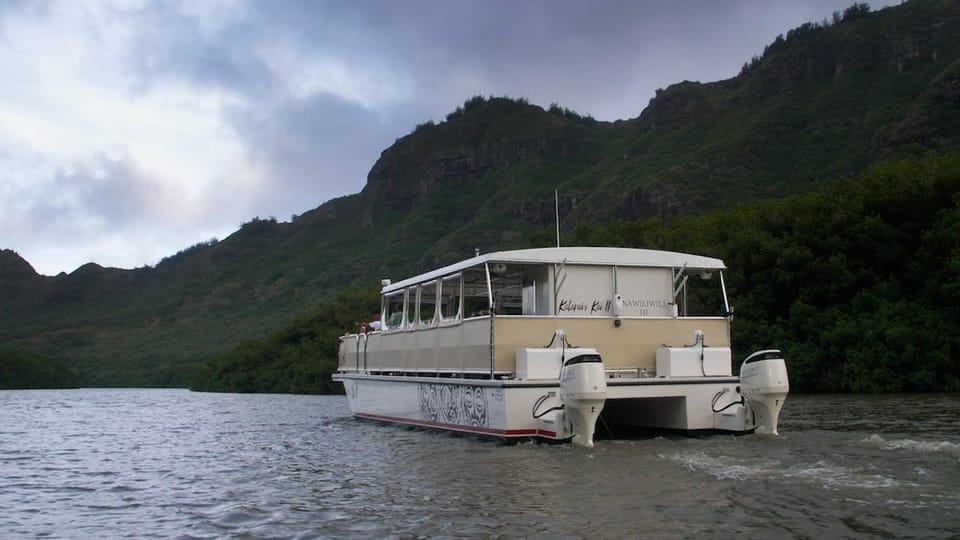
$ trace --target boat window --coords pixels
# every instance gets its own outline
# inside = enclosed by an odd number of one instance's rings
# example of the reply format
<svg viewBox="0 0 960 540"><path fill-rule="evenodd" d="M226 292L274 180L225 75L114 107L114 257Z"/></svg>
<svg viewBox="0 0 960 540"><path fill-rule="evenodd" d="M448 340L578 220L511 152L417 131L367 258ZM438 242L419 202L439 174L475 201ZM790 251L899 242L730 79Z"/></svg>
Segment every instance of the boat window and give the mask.
<svg viewBox="0 0 960 540"><path fill-rule="evenodd" d="M491 285L494 297L494 303L497 309L497 314L508 315L518 315L522 314L522 304L523 276L519 272L517 267L504 267L507 269L498 271L491 276Z"/></svg>
<svg viewBox="0 0 960 540"><path fill-rule="evenodd" d="M415 324L416 318L416 312L417 286L412 286L407 288L406 314L404 321L406 327L411 328Z"/></svg>
<svg viewBox="0 0 960 540"><path fill-rule="evenodd" d="M490 279L490 287L487 286L487 270L482 266L465 269L463 273L463 311L464 317L475 317L486 316L490 314L490 292L493 296L493 304L496 308L497 314L512 315L522 315L523 275L521 266L502 263L489 263Z"/></svg>
<svg viewBox="0 0 960 540"><path fill-rule="evenodd" d="M429 325L433 323L435 318L437 297L437 281L421 284L420 287L418 316L420 325Z"/></svg>
<svg viewBox="0 0 960 540"><path fill-rule="evenodd" d="M690 316L715 316L724 315L726 311L724 304L723 292L720 283L719 272L692 271L690 276L685 285L685 290L681 290L678 300L681 304L681 313Z"/></svg>
<svg viewBox="0 0 960 540"><path fill-rule="evenodd" d="M445 277L441 280L440 289L440 320L445 322L454 321L461 317L461 274Z"/></svg>
<svg viewBox="0 0 960 540"><path fill-rule="evenodd" d="M385 310L384 329L388 330L392 330L401 328L403 324L403 318L405 298L405 291L397 291L386 295L385 300Z"/></svg>
<svg viewBox="0 0 960 540"><path fill-rule="evenodd" d="M489 304L486 274L485 270L482 266L469 268L464 270L462 275L463 285L463 317L476 317L489 315Z"/></svg>

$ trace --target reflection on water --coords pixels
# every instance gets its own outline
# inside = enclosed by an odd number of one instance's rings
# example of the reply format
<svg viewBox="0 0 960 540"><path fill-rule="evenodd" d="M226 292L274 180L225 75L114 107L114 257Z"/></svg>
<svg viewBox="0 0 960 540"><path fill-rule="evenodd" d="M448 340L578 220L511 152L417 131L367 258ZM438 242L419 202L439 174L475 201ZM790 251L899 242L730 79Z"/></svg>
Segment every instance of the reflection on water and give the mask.
<svg viewBox="0 0 960 540"><path fill-rule="evenodd" d="M200 394L177 390L92 390L0 392L0 536L95 537L375 537L444 536L609 537L642 536L675 537L737 535L753 538L830 537L956 537L960 532L960 396L790 396L781 419L781 437L719 435L699 438L667 437L600 441L595 449L526 443L507 445L444 433L351 420L343 398L331 396Z"/></svg>

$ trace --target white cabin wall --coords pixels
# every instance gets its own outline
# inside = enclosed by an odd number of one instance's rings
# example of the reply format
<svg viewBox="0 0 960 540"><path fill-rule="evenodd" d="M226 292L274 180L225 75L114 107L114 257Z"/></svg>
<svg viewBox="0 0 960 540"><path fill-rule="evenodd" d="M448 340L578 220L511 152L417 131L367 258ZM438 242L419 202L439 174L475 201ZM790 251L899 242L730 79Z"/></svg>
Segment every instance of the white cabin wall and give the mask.
<svg viewBox="0 0 960 540"><path fill-rule="evenodd" d="M572 317L583 316L613 316L614 295L619 293L623 301L622 316L655 317L670 317L674 315L672 291L673 287L671 270L666 268L645 268L617 267L615 272L612 266L566 265L560 275L562 281L558 293L558 316Z"/></svg>
<svg viewBox="0 0 960 540"><path fill-rule="evenodd" d="M556 329L563 329L571 346L596 348L608 369L656 368L656 350L664 345L680 347L691 343L697 329L704 334L704 343L711 347L729 347L729 320L719 317L663 318L643 318L633 317L621 319L621 325L617 327L609 317L548 317L498 316L495 320L495 370L500 371L514 371L517 349L543 347L550 342Z"/></svg>
<svg viewBox="0 0 960 540"><path fill-rule="evenodd" d="M622 298L623 304L622 316L655 317L674 317L673 279L671 270L660 268L643 268L617 267L618 291Z"/></svg>

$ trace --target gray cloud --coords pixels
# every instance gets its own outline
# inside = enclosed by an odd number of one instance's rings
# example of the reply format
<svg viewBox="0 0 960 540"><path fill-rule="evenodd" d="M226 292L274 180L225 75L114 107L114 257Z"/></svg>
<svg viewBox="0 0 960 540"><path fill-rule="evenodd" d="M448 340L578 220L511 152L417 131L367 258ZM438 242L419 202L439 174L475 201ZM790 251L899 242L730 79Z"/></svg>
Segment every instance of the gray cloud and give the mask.
<svg viewBox="0 0 960 540"><path fill-rule="evenodd" d="M273 75L251 48L251 40L259 32L248 20L231 21L213 31L205 30L198 19L176 10L177 4L165 2L147 2L141 10L117 16L130 17L134 23L135 36L124 59L133 77L134 89L147 92L155 81L171 79L198 86L219 88L250 95L263 95L272 89Z"/></svg>
<svg viewBox="0 0 960 540"><path fill-rule="evenodd" d="M403 2L363 2L255 3L251 6L266 28L283 28L281 34L301 49L348 59L354 66L382 71L384 80L403 78L412 81L416 99L442 106L436 117L472 94L506 94L529 98L543 106L552 101L604 119L628 118L638 115L656 88L686 79L707 81L730 77L778 34L809 20L818 20L843 6L832 0L790 1L666 2L605 0L594 2L544 0L521 2L442 2L415 0Z"/></svg>
<svg viewBox="0 0 960 540"><path fill-rule="evenodd" d="M602 0L594 2L544 0L521 2L440 2L428 0L358 2L250 2L239 16L212 32L204 32L197 20L176 11L174 3L150 3L138 16L138 37L129 62L144 85L157 78L177 77L200 84L210 84L267 98L265 93L278 90L277 75L255 49L269 43L286 44L309 58L336 58L354 70L377 73L385 85L409 80L410 99L444 107L433 115L438 116L472 94L504 94L553 101L605 119L636 117L656 88L687 78L705 81L734 76L740 66L778 34L809 20L817 20L844 6L834 0L787 1L671 2Z"/></svg>
<svg viewBox="0 0 960 540"><path fill-rule="evenodd" d="M4 219L0 219L0 236L28 258L40 272L48 274L71 270L90 260L105 265L129 267L152 263L189 245L227 231L239 225L245 216L226 211L218 216L192 210L182 194L144 171L128 156L110 157L102 154L58 170L44 180L39 189L9 186L10 191L0 190L0 194L9 200L0 201ZM224 230L222 223L225 215L232 225ZM28 255L40 253L38 259ZM250 206L240 204L242 211ZM218 213L207 207L210 214ZM98 256L90 257L91 250Z"/></svg>
<svg viewBox="0 0 960 540"><path fill-rule="evenodd" d="M359 186L395 127L385 125L375 112L330 94L318 93L302 99L289 99L265 110L237 109L228 112L228 118L247 148L251 159L268 169L272 182L260 196L263 204L270 208L284 208L297 213L314 208L319 200L326 200L343 194L343 186ZM276 217L285 218L287 213Z"/></svg>
<svg viewBox="0 0 960 540"><path fill-rule="evenodd" d="M75 163L68 169L61 169L55 172L42 192L21 193L26 204L20 208L26 219L22 222L26 231L47 231L46 234L67 234L77 232L78 223L85 228L97 230L122 230L133 226L151 223L158 218L166 202L166 195L160 184L139 170L134 163L125 158L111 158L104 155L97 155L88 163Z"/></svg>

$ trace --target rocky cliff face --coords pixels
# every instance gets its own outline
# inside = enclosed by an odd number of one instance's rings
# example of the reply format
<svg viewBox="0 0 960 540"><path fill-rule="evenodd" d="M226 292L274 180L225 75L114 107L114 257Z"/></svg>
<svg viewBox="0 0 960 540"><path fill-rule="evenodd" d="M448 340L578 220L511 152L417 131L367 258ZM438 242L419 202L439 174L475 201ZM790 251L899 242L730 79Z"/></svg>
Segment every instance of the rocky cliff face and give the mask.
<svg viewBox="0 0 960 540"><path fill-rule="evenodd" d="M871 152L873 159L878 160L912 150L923 148L946 151L960 147L960 60L956 60L934 79L913 103L909 111L902 119L884 126L873 138Z"/></svg>
<svg viewBox="0 0 960 540"><path fill-rule="evenodd" d="M577 150L589 128L572 118L550 113L523 101L504 98L475 98L467 103L468 109L451 114L446 122L438 125L428 124L420 126L415 132L400 139L383 153L370 172L367 184L361 194L361 220L363 225L370 226L379 223L381 214L408 211L423 201L426 196L438 188L469 184L494 171L506 169L533 160L552 158L562 159Z"/></svg>

